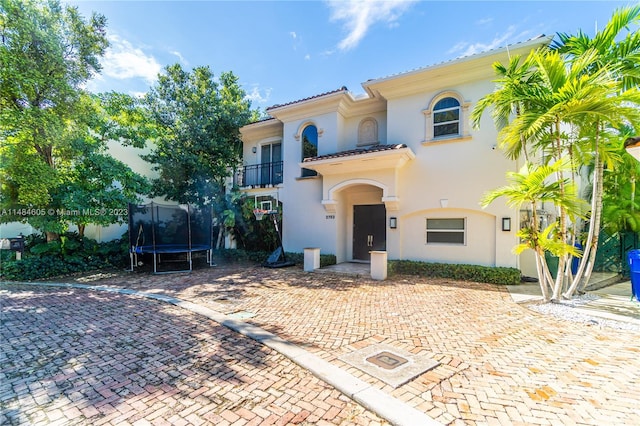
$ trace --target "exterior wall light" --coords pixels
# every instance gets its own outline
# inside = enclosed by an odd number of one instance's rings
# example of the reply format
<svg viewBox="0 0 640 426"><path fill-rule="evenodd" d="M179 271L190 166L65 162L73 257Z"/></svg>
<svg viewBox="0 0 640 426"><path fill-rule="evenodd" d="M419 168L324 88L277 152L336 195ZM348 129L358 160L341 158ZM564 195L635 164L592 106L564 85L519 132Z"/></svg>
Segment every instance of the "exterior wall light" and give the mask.
<svg viewBox="0 0 640 426"><path fill-rule="evenodd" d="M509 217L503 217L502 220L502 231L511 231L511 218Z"/></svg>
<svg viewBox="0 0 640 426"><path fill-rule="evenodd" d="M627 152L631 155L637 160L640 161L640 136L636 136L638 137L631 137L625 140L624 145Z"/></svg>
<svg viewBox="0 0 640 426"><path fill-rule="evenodd" d="M397 218L395 217L390 217L389 222L389 227L392 229L396 229L397 227Z"/></svg>
<svg viewBox="0 0 640 426"><path fill-rule="evenodd" d="M252 153L255 153L253 154L257 153L257 149L254 145L254 147L252 147Z"/></svg>

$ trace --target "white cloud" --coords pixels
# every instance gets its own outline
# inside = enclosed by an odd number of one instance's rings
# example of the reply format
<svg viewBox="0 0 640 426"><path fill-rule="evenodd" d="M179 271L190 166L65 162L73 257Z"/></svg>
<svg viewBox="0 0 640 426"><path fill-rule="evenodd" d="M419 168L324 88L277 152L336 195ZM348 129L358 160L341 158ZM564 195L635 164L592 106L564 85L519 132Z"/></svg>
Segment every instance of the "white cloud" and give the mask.
<svg viewBox="0 0 640 426"><path fill-rule="evenodd" d="M331 15L330 20L341 22L348 35L338 43L339 50L349 50L355 48L365 36L371 26L379 22L385 23L391 26L397 25L397 20L408 10L415 0L387 0L383 1L375 0L360 0L334 1L326 2L331 10Z"/></svg>
<svg viewBox="0 0 640 426"><path fill-rule="evenodd" d="M171 54L177 57L180 62L185 65L189 65L188 61L187 61L179 51L170 51Z"/></svg>
<svg viewBox="0 0 640 426"><path fill-rule="evenodd" d="M264 89L260 89L256 84L251 89L249 93L244 97L250 100L253 104L257 103L258 104L264 104L268 102L270 97L271 92L271 88Z"/></svg>
<svg viewBox="0 0 640 426"><path fill-rule="evenodd" d="M508 41L512 39L515 32L515 26L510 26L504 34L495 36L494 39L487 43L475 42L477 43L464 42L458 42L453 48L449 50L449 53L455 53L462 52L459 56L467 56L505 46Z"/></svg>
<svg viewBox="0 0 640 426"><path fill-rule="evenodd" d="M491 17L487 18L484 18L476 20L475 23L478 26L485 26L492 23L494 19Z"/></svg>
<svg viewBox="0 0 640 426"><path fill-rule="evenodd" d="M297 37L297 36L296 32L292 31L289 33L291 37L295 40Z"/></svg>
<svg viewBox="0 0 640 426"><path fill-rule="evenodd" d="M143 78L149 85L155 82L162 67L153 56L145 53L142 49L133 46L130 42L116 35L112 34L108 36L110 45L101 61L104 75L117 79Z"/></svg>

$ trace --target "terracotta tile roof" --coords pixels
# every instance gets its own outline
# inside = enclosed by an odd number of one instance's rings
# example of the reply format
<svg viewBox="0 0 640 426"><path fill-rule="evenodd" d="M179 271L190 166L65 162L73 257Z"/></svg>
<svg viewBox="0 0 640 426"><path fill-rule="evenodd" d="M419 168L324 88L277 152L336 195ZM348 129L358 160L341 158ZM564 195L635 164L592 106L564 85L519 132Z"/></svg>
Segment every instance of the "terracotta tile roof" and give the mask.
<svg viewBox="0 0 640 426"><path fill-rule="evenodd" d="M314 157L310 157L303 159L303 162L309 162L323 160L328 159L348 157L376 152L386 151L400 149L408 147L406 144L389 144L387 145L377 145L367 148L355 149L319 156Z"/></svg>
<svg viewBox="0 0 640 426"><path fill-rule="evenodd" d="M319 98L328 95L343 92L347 92L348 90L346 86L342 86L341 88L316 95L301 99L281 104L277 104L266 108L266 111L277 108L294 104L302 102L313 99Z"/></svg>
<svg viewBox="0 0 640 426"><path fill-rule="evenodd" d="M245 125L246 126L250 125L264 122L272 120L277 120L273 117L269 116L265 116L265 117L260 118L257 120L250 122Z"/></svg>

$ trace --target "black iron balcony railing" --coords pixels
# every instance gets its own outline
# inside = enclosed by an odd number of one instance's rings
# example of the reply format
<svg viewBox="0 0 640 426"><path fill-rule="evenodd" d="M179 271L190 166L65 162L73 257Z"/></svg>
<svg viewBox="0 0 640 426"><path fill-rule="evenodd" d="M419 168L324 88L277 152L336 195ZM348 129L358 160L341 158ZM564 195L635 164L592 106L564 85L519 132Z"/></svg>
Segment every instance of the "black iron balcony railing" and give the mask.
<svg viewBox="0 0 640 426"><path fill-rule="evenodd" d="M278 162L275 162L253 165L244 166L236 175L236 185L240 187L261 187L283 183L283 161Z"/></svg>

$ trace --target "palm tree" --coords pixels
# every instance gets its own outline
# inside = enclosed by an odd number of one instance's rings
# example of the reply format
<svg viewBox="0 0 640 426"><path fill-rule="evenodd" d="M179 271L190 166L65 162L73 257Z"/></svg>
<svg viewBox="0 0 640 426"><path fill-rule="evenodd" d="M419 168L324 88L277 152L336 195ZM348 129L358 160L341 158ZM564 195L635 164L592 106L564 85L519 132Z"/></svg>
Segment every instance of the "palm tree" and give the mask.
<svg viewBox="0 0 640 426"><path fill-rule="evenodd" d="M569 284L570 273L569 250L560 251L557 277L553 286L552 300L572 296L583 274L588 280L595 254L602 201L602 173L605 161L611 169L619 160L606 149L609 130L640 122L640 93L637 86L622 88L622 75L632 80L636 66L603 59L601 51L590 46L578 55L555 48L543 48L531 53L520 68L513 59L508 67L493 66L501 77L497 90L480 101L473 112L472 118L477 127L482 114L487 107L494 106L494 120L498 126L503 126L499 135L501 144L511 158L518 158L521 153L532 151L542 166L568 159L570 178L566 178L567 168L558 168L555 173L558 189L557 198L553 202L557 209L558 223L554 232L555 238L572 247L578 233L577 222L562 200L569 189L568 183L575 184L580 167L589 163L595 164L589 235L584 254L591 262L583 261L573 281ZM610 40L609 34L620 27L621 22L637 20L638 12L624 9L615 13L611 23L602 31L608 34L598 39ZM627 37L629 45L626 49L616 48L616 52L633 50L638 37ZM538 261L543 270L538 272L542 283L548 275L544 262ZM540 248L534 240L539 234L531 232L529 244L533 247ZM514 113L506 126L505 121L509 105ZM575 39L583 43L586 37L580 33ZM574 40L567 35L563 40ZM537 258L542 254L537 250Z"/></svg>
<svg viewBox="0 0 640 426"><path fill-rule="evenodd" d="M515 252L519 254L526 249L532 249L536 254L536 268L538 273L540 286L545 301L552 299L548 290L554 290L553 280L544 256L547 251L559 258L570 255L579 256L580 254L572 244L568 244L558 236L557 231L558 223L554 222L547 226L544 230L540 229L540 219L538 215L539 206L546 202L551 202L563 207L567 213L573 219L584 216L586 209L585 203L577 196L577 186L568 178L561 182L554 177L562 168L567 169L568 161L559 161L549 165L536 165L528 162L517 172L507 172L508 185L496 189L487 193L480 202L484 208L499 197L507 197L507 206L521 208L525 206L530 207L532 214L531 221L520 230L518 235L523 242L515 248Z"/></svg>
<svg viewBox="0 0 640 426"><path fill-rule="evenodd" d="M613 79L617 84L619 94L623 95L629 91L637 91L640 84L640 34L637 30L628 32L629 26L640 24L640 4L615 10L608 24L592 38L580 31L576 35L558 34L558 40L551 48L565 55L569 62L579 61L586 56L594 56L585 72L596 73L604 69L611 73ZM621 157L611 162L604 156L606 147L612 144L599 144L594 151L593 164L595 169L592 202L592 219L589 223L588 241L585 245L585 256L589 259L582 262L578 271L566 295L570 296L576 289L584 287L589 280L595 260L601 222L604 172L604 165L607 161L607 169L613 171L622 162ZM605 126L605 122L597 121L596 133ZM624 39L620 37L624 30L628 31ZM629 124L639 122L632 119Z"/></svg>

